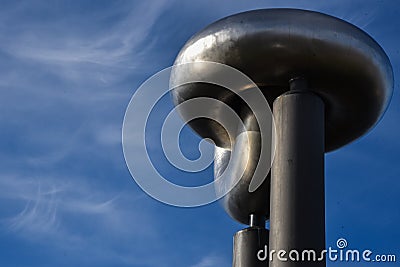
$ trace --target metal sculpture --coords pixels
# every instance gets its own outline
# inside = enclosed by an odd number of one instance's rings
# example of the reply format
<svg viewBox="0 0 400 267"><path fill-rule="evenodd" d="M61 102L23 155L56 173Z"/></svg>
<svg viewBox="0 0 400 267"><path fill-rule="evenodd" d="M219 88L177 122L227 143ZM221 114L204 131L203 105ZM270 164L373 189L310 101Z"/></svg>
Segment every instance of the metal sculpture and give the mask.
<svg viewBox="0 0 400 267"><path fill-rule="evenodd" d="M242 153L251 159L238 183L223 199L224 208L231 217L251 227L238 232L234 239L234 266L268 266L268 262L259 261L255 256L268 242L268 232L265 228L265 220L270 220L269 251L313 249L320 251L325 248L324 153L337 149L360 137L372 128L382 116L391 98L393 85L393 74L390 62L384 51L368 34L351 24L337 18L316 12L292 9L265 9L240 13L217 21L195 35L183 46L174 64L208 61L221 63L234 67L250 77L262 92L272 109L276 128L276 152L271 171L258 189L249 193L249 185L260 155L259 130L253 112L231 92L215 85L200 83L180 86L171 91L175 105L200 96L216 99L229 106L238 113L245 127L229 134L220 124L207 119L196 119L187 123L203 138L211 138L216 145L215 177L222 173L233 154ZM289 260L281 261L275 259L269 262L271 267L296 266L325 266L325 261L299 262ZM244 131L250 133L249 143L244 147L235 147L228 135L237 136ZM196 73L190 72L174 72L171 80L178 80ZM189 108L179 110L183 119L191 112ZM252 88L245 88L245 94L252 94ZM215 112L218 116L218 107L213 106ZM230 173L232 177L238 174Z"/></svg>

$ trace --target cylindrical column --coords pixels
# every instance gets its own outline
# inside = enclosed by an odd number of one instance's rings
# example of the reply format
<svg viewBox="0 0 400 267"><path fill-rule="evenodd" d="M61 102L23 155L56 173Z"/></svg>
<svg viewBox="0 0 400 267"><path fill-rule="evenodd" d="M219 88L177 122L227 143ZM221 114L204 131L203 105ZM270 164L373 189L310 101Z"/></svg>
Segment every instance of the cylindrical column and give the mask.
<svg viewBox="0 0 400 267"><path fill-rule="evenodd" d="M234 236L233 263L233 267L268 267L268 230L262 227L251 227L238 231Z"/></svg>
<svg viewBox="0 0 400 267"><path fill-rule="evenodd" d="M324 188L324 104L320 97L308 90L305 81L300 79L291 82L291 90L274 100L273 111L276 127L276 150L271 173L271 187L270 248L270 267L293 267L297 266L318 267L326 266L325 259L321 260L321 253L325 248L325 211Z"/></svg>

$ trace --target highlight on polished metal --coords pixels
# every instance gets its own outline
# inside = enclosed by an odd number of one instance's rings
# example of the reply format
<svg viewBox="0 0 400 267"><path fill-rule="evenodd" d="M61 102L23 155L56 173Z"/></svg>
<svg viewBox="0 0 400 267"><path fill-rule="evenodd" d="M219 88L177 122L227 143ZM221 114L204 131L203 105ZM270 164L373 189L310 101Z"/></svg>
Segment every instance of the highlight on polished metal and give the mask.
<svg viewBox="0 0 400 267"><path fill-rule="evenodd" d="M226 64L241 71L251 79L261 90L271 107L276 98L289 90L289 80L298 77L304 77L307 81L308 90L316 94L323 100L325 108L325 131L324 144L326 152L334 150L351 142L364 134L374 126L381 117L387 107L392 94L393 82L393 74L390 62L382 48L366 33L355 26L337 18L316 12L292 9L265 9L241 13L219 20L193 36L184 46L175 60L175 64L208 61ZM198 96L215 98L228 105L238 113L248 131L257 132L257 127L252 118L252 112L231 92L215 85L197 83L181 86L172 91L174 103L179 104ZM237 187L225 198L225 208L236 219L247 224L250 213L261 209L268 217L269 201L269 178L261 190L250 194L246 185L241 188ZM189 120L185 117L192 112L188 109L179 109L182 117L200 136L212 139L216 146L215 177L219 175L231 153L229 136L237 136L236 132L228 133L218 124L206 119ZM187 72L174 72L171 80L178 80L200 75L212 77L219 74L200 70ZM254 146L249 149L253 160L258 161L257 153L261 150L256 147L258 143L255 136L251 142ZM252 95L252 87L241 90L242 94ZM218 117L218 106L213 107ZM244 176L242 180L252 179ZM211 108L204 105L204 109Z"/></svg>
<svg viewBox="0 0 400 267"><path fill-rule="evenodd" d="M293 9L263 9L236 14L217 21L193 36L180 51L173 66L154 75L137 89L126 110L123 126L123 152L130 173L139 186L152 197L166 204L183 207L193 207L207 204L220 199L226 212L235 220L250 227L237 232L234 237L233 267L249 267L268 266L268 262L258 261L256 255L267 243L270 251L313 249L317 254L325 250L325 209L324 154L351 143L374 127L386 111L393 92L393 73L391 64L385 52L373 38L357 27L340 19L317 12ZM146 140L147 118L161 98L170 93L175 106L163 125L161 135L165 158L178 169L190 172L199 172L214 162L214 182L195 187L185 187L172 183L160 174L149 157ZM185 158L179 147L179 134L186 123L204 140L210 141L214 147L213 153L203 148L205 142L200 142L201 157L195 161ZM291 261L272 261L268 267L291 267L304 265ZM306 264L315 267L325 266L325 260ZM268 219L270 227L269 232L264 226Z"/></svg>
<svg viewBox="0 0 400 267"><path fill-rule="evenodd" d="M247 190L256 190L267 176L271 166L274 148L271 135L274 131L274 127L272 113L267 102L258 88L246 75L231 67L223 64L212 62L193 62L184 64L176 64L157 73L143 83L135 92L126 110L122 131L123 152L127 166L134 180L148 195L166 204L182 207L194 207L208 204L221 198L235 187L238 182L243 183L239 178L246 174L250 178L248 174L250 168L253 174L247 185ZM238 130L247 128L235 110L220 100L214 98L204 97L193 98L179 104L168 114L161 130L161 142L165 158L177 169L188 172L199 172L208 167L214 160L214 155L209 153L200 142L199 147L202 156L195 160L189 160L182 153L179 144L180 133L186 123L179 118L176 110L190 110L190 113L186 113L186 120L191 121L199 119L206 119L214 122L221 126L227 133L236 133L227 137L236 149L229 159L224 158L224 168L213 182L199 186L189 187L174 184L160 174L150 158L146 141L148 117L162 97L171 91L182 86L201 83L219 87L238 96L239 100L246 104L249 110L255 110L252 119L265 135L255 134ZM263 144L268 154L259 153L259 157L264 159L263 164L255 165L250 150L253 146L249 144L254 141L256 137L260 147ZM254 91L251 97L240 92L249 87ZM194 75L177 78L176 73L185 73L192 73Z"/></svg>
<svg viewBox="0 0 400 267"><path fill-rule="evenodd" d="M265 220L270 220L269 248L275 251L291 248L300 249L312 248L316 251L323 251L325 243L324 153L332 151L350 143L372 129L383 115L389 103L393 89L393 72L389 59L377 42L362 30L343 20L317 12L293 9L264 9L241 13L224 18L210 25L192 37L180 51L175 61L176 65L198 62L215 62L231 66L248 76L255 83L244 86L236 92L213 84L197 83L181 84L171 91L175 106L200 97L216 99L218 105L205 105L194 111L189 105L177 108L182 118L199 136L212 140L215 145L215 180L224 172L236 183L224 197L222 203L227 213L236 220L251 227L237 233L234 238L234 267L249 266L268 266L256 261L253 257L260 247L260 240L268 241L268 234L265 228ZM273 111L276 135L266 134L275 137L274 146L264 147L260 139L264 134L259 125L258 109L249 108L249 102L242 102L243 95L254 101L259 99L258 88ZM218 121L224 121L220 108L225 104L236 112L242 122L235 127L224 128L221 124L207 118L193 119L193 112L211 112ZM198 77L206 79L217 77L219 73L201 68L188 71L174 71L171 77L172 84ZM253 176L256 172L256 167L267 175L257 187L252 187ZM272 147L276 149L271 170L269 164L265 164L261 155L268 155ZM274 261L270 263L269 267L300 266L300 263ZM243 172L237 173L234 168L227 170L230 163L236 166L246 165ZM216 190L224 189L227 184L215 182ZM248 143L243 144L241 136L245 132ZM306 266L325 266L325 261Z"/></svg>
<svg viewBox="0 0 400 267"><path fill-rule="evenodd" d="M280 95L288 90L290 80L297 77L305 77L309 85L309 89L322 97L327 107L326 144L326 151L331 151L351 142L373 127L385 110L392 94L393 82L393 74L391 65L387 56L381 47L367 34L355 26L337 18L316 12L292 9L265 9L241 13L217 21L195 35L183 46L174 64L204 61L211 61L229 65L246 74L262 90L270 104ZM174 92L174 100L178 103L201 94L220 99L231 98L230 94L209 86L200 85L183 87ZM202 136L212 136L216 146L225 147L229 146L226 136L216 124L197 121L190 124L194 130ZM194 73L178 73L179 76L198 75Z"/></svg>

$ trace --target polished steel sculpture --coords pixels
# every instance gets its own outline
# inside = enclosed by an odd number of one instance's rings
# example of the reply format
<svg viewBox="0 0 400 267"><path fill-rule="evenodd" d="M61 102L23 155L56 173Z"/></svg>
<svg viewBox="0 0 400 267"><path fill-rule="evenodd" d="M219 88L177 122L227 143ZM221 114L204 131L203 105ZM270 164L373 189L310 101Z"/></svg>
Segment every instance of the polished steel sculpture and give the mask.
<svg viewBox="0 0 400 267"><path fill-rule="evenodd" d="M266 9L246 12L227 17L210 25L191 38L182 49L176 59L175 64L208 61L222 63L236 68L251 78L260 89L273 110L276 127L276 153L270 174L256 191L252 192L248 190L261 148L257 138L258 127L251 110L229 91L215 85L199 83L180 86L171 91L175 105L196 97L210 97L221 101L234 109L243 121L245 127L237 132L228 133L221 125L208 119L196 119L187 123L203 138L211 138L216 145L215 176L217 177L225 170L227 163L234 153L248 153L252 159L238 183L223 199L224 208L231 217L251 227L236 233L234 243L234 266L268 266L268 261L264 262L257 260L256 253L268 240L268 233L265 229L265 220L270 220L269 250L310 249L323 250L325 246L324 153L337 149L353 141L371 129L382 116L391 98L393 85L393 73L389 59L381 47L368 34L351 24L337 18L316 12L292 9ZM227 134L236 136L243 131L251 133L249 147L232 149L233 145ZM326 266L324 261L307 262L281 261L274 258L269 266ZM195 73L182 71L173 73L172 81ZM179 109L184 120L191 110ZM246 93L251 95L253 88L247 88ZM232 177L238 174L230 173Z"/></svg>

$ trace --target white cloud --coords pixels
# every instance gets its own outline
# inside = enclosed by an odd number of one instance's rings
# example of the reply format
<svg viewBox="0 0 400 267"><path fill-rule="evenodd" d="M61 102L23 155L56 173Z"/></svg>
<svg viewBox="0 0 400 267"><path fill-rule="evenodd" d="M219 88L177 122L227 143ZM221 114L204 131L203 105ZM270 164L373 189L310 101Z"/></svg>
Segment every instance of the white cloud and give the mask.
<svg viewBox="0 0 400 267"><path fill-rule="evenodd" d="M197 263L191 266L192 267L214 267L218 266L219 267L226 266L230 266L230 262L228 265L228 263L223 257L219 256L212 255L208 255L201 259L200 262Z"/></svg>
<svg viewBox="0 0 400 267"><path fill-rule="evenodd" d="M18 159L10 159L31 166L51 166L63 161L71 155L78 152L95 155L101 157L101 153L96 152L101 147L120 147L123 112L135 84L124 82L158 62L153 60L156 36L151 35L153 27L160 17L165 11L169 3L161 1L151 2L128 2L116 5L111 9L102 9L82 15L75 12L66 12L64 16L55 16L50 13L54 10L46 5L23 3L3 7L0 13L0 60L0 95L0 122L17 126L20 147L31 147L32 153L20 155ZM25 14L43 12L44 16L52 16L51 22L46 19L33 19ZM40 152L36 152L32 147L40 147Z"/></svg>
<svg viewBox="0 0 400 267"><path fill-rule="evenodd" d="M159 19L171 6L170 1L149 1L119 2L113 8L84 14L67 13L49 20L31 20L27 14L41 8L48 12L47 3L25 1L10 7L3 5L0 11L0 121L3 133L7 131L12 133L3 140L5 150L0 153L2 172L0 176L0 202L1 216L0 223L17 238L43 246L44 250L53 248L69 252L82 267L86 258L94 262L110 261L109 267L123 263L139 266L168 266L170 261L152 256L153 246L159 246L158 251L165 249L160 255L166 257L170 254L179 253L171 240L159 240L161 223L173 224L173 220L160 220L156 211L147 206L149 197L142 192L133 188L123 191L113 182L96 185L96 173L91 177L76 173L92 171L85 166L91 164L110 172L116 167L125 169L125 179L129 179L122 159L120 143L123 112L134 86L131 82L139 83L150 73L154 73L160 61L155 59L166 50L157 46L158 36L152 35L152 30ZM310 7L309 1L262 1L235 3L224 1L194 1L186 4L186 13L215 19L247 9L275 6L289 6ZM362 5L362 0L348 5L348 1L322 1L313 3L314 9L334 14L363 28L370 26L379 10L369 11L370 5ZM231 266L230 262L222 256L208 255L190 267ZM382 130L380 134L387 134L394 138L397 132L388 127L386 132ZM186 25L177 25L170 32L178 31ZM348 157L360 158L356 151ZM170 26L174 18L166 19ZM392 115L391 126L397 117ZM101 166L106 161L110 168ZM209 23L203 19L201 23L205 25ZM194 23L193 28L201 26ZM171 49L178 52L178 47ZM369 162L367 157L362 162ZM181 3L174 8L180 8Z"/></svg>
<svg viewBox="0 0 400 267"><path fill-rule="evenodd" d="M19 22L26 27L16 27L15 31L12 36L5 37L5 42L1 45L3 49L12 55L24 59L31 59L40 63L49 64L64 65L82 63L91 63L108 66L123 68L129 68L129 64L121 64L121 62L130 62L132 67L140 63L136 59L126 59L127 55L133 55L140 56L144 52L139 50L139 46L148 39L152 27L164 9L165 5L162 1L156 1L148 3L137 3L131 6L123 6L116 10L121 14L114 14L115 10L101 16L89 15L87 19L80 23L80 21L74 22L72 18L59 17L50 24L45 21L40 21L32 24ZM110 24L106 28L100 27L96 27L94 31L92 26L102 23L105 17L113 15L119 15L120 19ZM11 20L11 16L17 17L16 14L3 14L7 16L3 20ZM149 48L148 43L141 48Z"/></svg>
<svg viewBox="0 0 400 267"><path fill-rule="evenodd" d="M81 177L77 179L43 177L29 178L19 175L10 175L2 174L0 181L0 203L7 203L14 214L6 218L2 218L1 222L7 229L20 238L33 243L51 247L55 249L75 253L77 258L82 257L81 251L85 249L85 255L92 255L94 262L103 259L134 263L154 261L150 258L140 257L141 249L137 248L132 251L121 250L120 248L130 243L139 243L158 242L158 225L154 224L153 211L145 209L143 199L147 196L141 191L120 192L110 189L109 192L88 185L89 178Z"/></svg>

